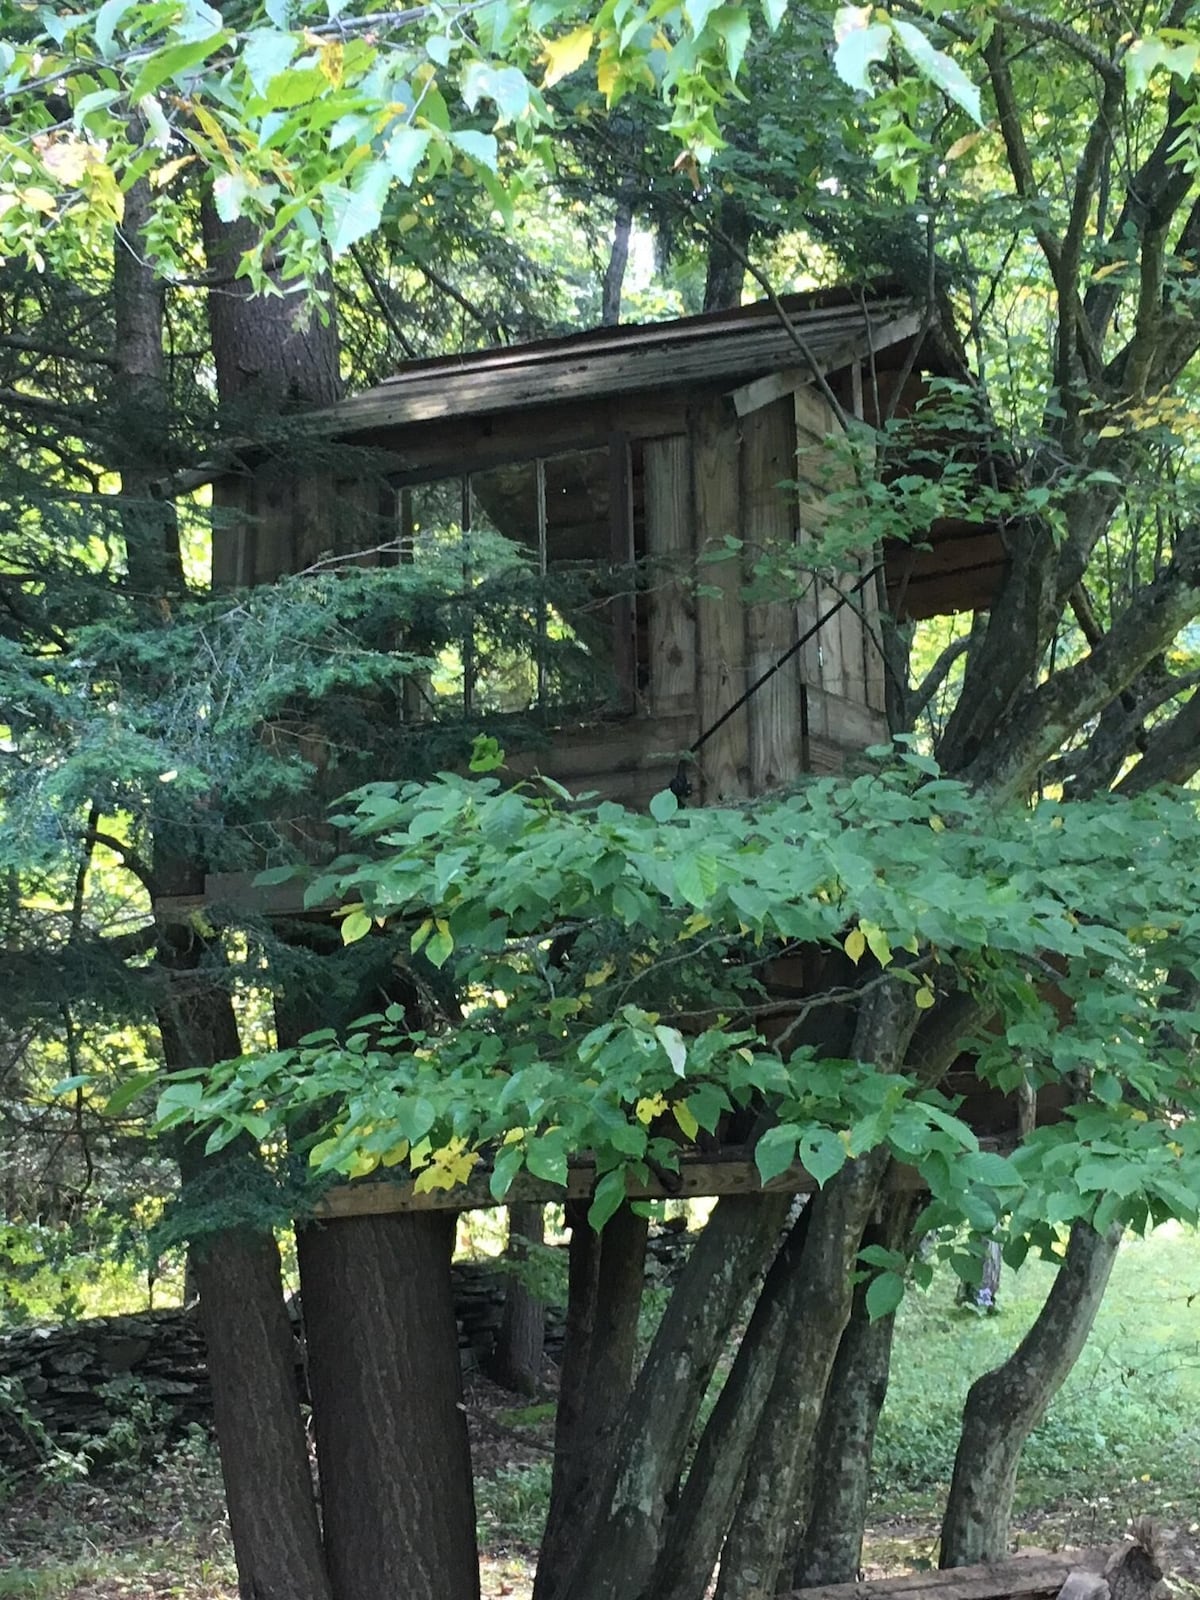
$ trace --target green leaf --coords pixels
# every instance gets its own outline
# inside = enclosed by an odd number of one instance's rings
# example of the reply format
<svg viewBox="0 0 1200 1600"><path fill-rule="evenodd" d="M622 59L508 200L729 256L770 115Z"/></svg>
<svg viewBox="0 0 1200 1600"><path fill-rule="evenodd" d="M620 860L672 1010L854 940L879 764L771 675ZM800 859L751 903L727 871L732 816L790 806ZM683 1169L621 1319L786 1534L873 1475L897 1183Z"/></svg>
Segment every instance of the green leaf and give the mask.
<svg viewBox="0 0 1200 1600"><path fill-rule="evenodd" d="M678 860L673 870L678 893L695 908L705 907L711 899L720 880L719 864L710 856L688 852Z"/></svg>
<svg viewBox="0 0 1200 1600"><path fill-rule="evenodd" d="M699 37L703 32L710 16L719 6L721 0L685 0L683 10L695 37Z"/></svg>
<svg viewBox="0 0 1200 1600"><path fill-rule="evenodd" d="M222 31L156 52L146 64L129 92L129 100L134 104L154 92L169 80L182 78L189 70L201 64L211 55L215 54L232 36Z"/></svg>
<svg viewBox="0 0 1200 1600"><path fill-rule="evenodd" d="M256 875L253 881L255 887L268 887L281 884L297 876L305 870L303 866L294 864L268 869Z"/></svg>
<svg viewBox="0 0 1200 1600"><path fill-rule="evenodd" d="M348 914L341 922L341 936L344 945L349 945L362 939L370 933L372 926L372 919L365 909L359 907Z"/></svg>
<svg viewBox="0 0 1200 1600"><path fill-rule="evenodd" d="M134 5L134 0L104 0L96 16L94 31L97 46L105 60L111 60L117 53L114 37L116 27L122 17Z"/></svg>
<svg viewBox="0 0 1200 1600"><path fill-rule="evenodd" d="M868 94L873 92L869 74L870 65L886 59L892 32L885 22L866 25L853 25L840 36L832 61L837 75L852 89ZM844 15L855 8L844 8L839 14L839 24Z"/></svg>
<svg viewBox="0 0 1200 1600"><path fill-rule="evenodd" d="M468 109L474 111L482 98L491 99L504 120L514 120L522 115L529 106L531 90L524 73L514 67L498 67L489 63L475 61L470 63L464 75L462 94Z"/></svg>
<svg viewBox="0 0 1200 1600"><path fill-rule="evenodd" d="M156 1081L159 1075L156 1071L146 1071L133 1074L110 1095L104 1106L104 1115L112 1117L119 1116L134 1102L141 1093Z"/></svg>
<svg viewBox="0 0 1200 1600"><path fill-rule="evenodd" d="M624 1202L626 1192L626 1168L620 1168L606 1174L598 1182L588 1213L588 1224L598 1233Z"/></svg>
<svg viewBox="0 0 1200 1600"><path fill-rule="evenodd" d="M709 27L721 40L724 45L728 69L731 79L736 79L750 40L751 28L749 12L744 5L723 5L709 16Z"/></svg>
<svg viewBox="0 0 1200 1600"><path fill-rule="evenodd" d="M654 1033L669 1060L673 1071L677 1077L685 1077L687 1065L687 1049L681 1033L675 1028L663 1025L655 1025Z"/></svg>
<svg viewBox="0 0 1200 1600"><path fill-rule="evenodd" d="M374 160L361 166L356 173L353 188L330 186L326 188L327 208L324 224L324 232L334 258L340 257L349 251L354 244L377 229L382 218L382 209L392 177L388 163L383 160Z"/></svg>
<svg viewBox="0 0 1200 1600"><path fill-rule="evenodd" d="M932 46L921 30L911 23L894 19L892 23L897 36L916 66L939 88L968 114L977 125L983 126L980 90L969 78L953 58Z"/></svg>
<svg viewBox="0 0 1200 1600"><path fill-rule="evenodd" d="M970 1181L983 1183L995 1188L1019 1188L1024 1186L1022 1177L1012 1161L995 1151L974 1151L966 1154L958 1161L958 1168Z"/></svg>
<svg viewBox="0 0 1200 1600"><path fill-rule="evenodd" d="M501 1201L507 1193L514 1179L526 1162L523 1144L514 1143L503 1146L496 1156L489 1180L489 1190L494 1200Z"/></svg>
<svg viewBox="0 0 1200 1600"><path fill-rule="evenodd" d="M439 918L435 920L434 931L425 944L424 953L426 957L435 968L441 968L454 950L454 941L448 922L444 919Z"/></svg>
<svg viewBox="0 0 1200 1600"><path fill-rule="evenodd" d="M562 1136L545 1135L531 1142L528 1146L526 1154L526 1165L533 1175L553 1184L566 1187L568 1174L567 1157Z"/></svg>
<svg viewBox="0 0 1200 1600"><path fill-rule="evenodd" d="M767 1130L759 1139L755 1147L755 1160L761 1180L765 1184L785 1171L790 1167L795 1157L799 1129L793 1124L781 1124Z"/></svg>
<svg viewBox="0 0 1200 1600"><path fill-rule="evenodd" d="M470 130L453 132L449 136L449 142L465 156L494 173L498 165L498 144L493 135Z"/></svg>
<svg viewBox="0 0 1200 1600"><path fill-rule="evenodd" d="M762 8L769 31L773 33L777 31L787 11L788 0L762 0Z"/></svg>
<svg viewBox="0 0 1200 1600"><path fill-rule="evenodd" d="M271 81L288 67L300 44L295 35L275 28L257 28L248 34L243 45L242 58L245 70L252 85L259 94L266 94Z"/></svg>
<svg viewBox="0 0 1200 1600"><path fill-rule="evenodd" d="M51 1091L52 1096L59 1097L66 1095L93 1082L92 1074L80 1073L63 1079L56 1082Z"/></svg>
<svg viewBox="0 0 1200 1600"><path fill-rule="evenodd" d="M679 811L679 803L675 794L669 788L656 792L651 799L649 809L654 819L660 822L666 822L673 818Z"/></svg>
<svg viewBox="0 0 1200 1600"><path fill-rule="evenodd" d="M847 1150L841 1138L831 1129L821 1126L807 1128L801 1136L797 1152L798 1158L805 1169L821 1187L842 1168L847 1158Z"/></svg>
<svg viewBox="0 0 1200 1600"><path fill-rule="evenodd" d="M903 1299L905 1283L903 1277L893 1272L883 1272L873 1279L867 1290L866 1297L866 1307L871 1321L875 1322L894 1313Z"/></svg>

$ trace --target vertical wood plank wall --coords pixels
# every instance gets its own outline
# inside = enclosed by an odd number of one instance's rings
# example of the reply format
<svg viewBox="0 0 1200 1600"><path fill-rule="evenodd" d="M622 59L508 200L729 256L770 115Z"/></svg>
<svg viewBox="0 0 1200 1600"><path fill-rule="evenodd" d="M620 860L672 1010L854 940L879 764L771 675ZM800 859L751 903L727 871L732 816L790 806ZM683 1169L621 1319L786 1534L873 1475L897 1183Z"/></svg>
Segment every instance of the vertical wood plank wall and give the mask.
<svg viewBox="0 0 1200 1600"><path fill-rule="evenodd" d="M695 521L689 440L681 435L646 441L643 452L645 521L649 570L649 703L654 716L697 711L697 665L694 526Z"/></svg>
<svg viewBox="0 0 1200 1600"><path fill-rule="evenodd" d="M697 598L697 632L700 729L709 729L747 687L745 612L741 597L743 571L737 556L698 567L699 584L713 592ZM690 419L695 517L695 550L698 558L721 549L727 535L740 536L739 473L739 429L731 406L719 398L695 407ZM750 793L750 754L747 716L739 711L705 743L699 763L701 797L705 804L740 798Z"/></svg>
<svg viewBox="0 0 1200 1600"><path fill-rule="evenodd" d="M884 680L878 640L878 595L875 583L867 583L816 636L814 649L804 651L803 669L806 683L875 711L884 710ZM799 534L801 545L818 537L828 519L826 496L850 483L849 469L834 462L827 442L841 433L840 425L827 401L810 387L797 389L793 401L797 448L795 476L799 484ZM803 632L844 593L852 589L856 576L852 570L833 583L817 582L800 604L800 627ZM874 552L864 552L857 570L866 571L876 562Z"/></svg>
<svg viewBox="0 0 1200 1600"><path fill-rule="evenodd" d="M755 564L763 560L769 572L794 544L796 519L790 484L795 478L795 436L792 406L786 398L762 407L742 419L740 465L741 536L744 540L749 594L745 614L749 683L754 683L776 663L797 638L795 606L788 600L767 600L760 592L763 588L777 592L791 580L784 574L755 581L750 574ZM802 722L800 668L795 657L756 690L745 709L749 731L751 789L755 794L777 787L794 778L800 768Z"/></svg>

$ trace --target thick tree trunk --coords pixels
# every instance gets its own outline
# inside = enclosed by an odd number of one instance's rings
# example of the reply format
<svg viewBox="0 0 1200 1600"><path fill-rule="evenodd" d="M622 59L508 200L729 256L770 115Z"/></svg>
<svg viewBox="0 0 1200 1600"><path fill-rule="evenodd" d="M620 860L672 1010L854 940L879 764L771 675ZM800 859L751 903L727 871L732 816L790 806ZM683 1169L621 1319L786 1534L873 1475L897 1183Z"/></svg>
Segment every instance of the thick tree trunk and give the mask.
<svg viewBox="0 0 1200 1600"><path fill-rule="evenodd" d="M618 1437L614 1462L595 1527L584 1545L569 1600L643 1600L651 1591L668 1504L681 1478L687 1445L718 1360L746 1296L776 1252L788 1204L786 1197L771 1195L720 1199L680 1278L635 1385Z"/></svg>
<svg viewBox="0 0 1200 1600"><path fill-rule="evenodd" d="M1116 1226L1101 1236L1085 1221L1074 1224L1065 1257L1040 1314L1009 1360L975 1381L968 1395L950 1492L942 1526L940 1565L944 1568L1002 1559L1008 1552L1010 1516L1023 1444L1040 1421L1080 1354L1099 1310L1123 1232Z"/></svg>
<svg viewBox="0 0 1200 1600"><path fill-rule="evenodd" d="M653 1600L698 1600L706 1591L743 1485L747 1461L769 1396L782 1349L793 1325L801 1279L796 1269L811 1213L807 1206L793 1226L769 1270L735 1360L701 1436L688 1476L670 1522L653 1589Z"/></svg>
<svg viewBox="0 0 1200 1600"><path fill-rule="evenodd" d="M747 1470L740 1501L722 1557L717 1600L769 1600L779 1588L786 1548L794 1539L794 1509L800 1503L831 1371L853 1302L852 1275L865 1230L873 1214L890 1157L882 1147L846 1164L811 1201L812 1214L797 1268L804 1287L789 1339L785 1343ZM885 1070L897 1070L903 1062L918 1019L907 987L894 981L874 989L862 1000L855 1030L854 1057Z"/></svg>
<svg viewBox="0 0 1200 1600"><path fill-rule="evenodd" d="M534 1395L540 1386L545 1337L545 1307L513 1270L507 1277L502 1321L487 1369L489 1376L502 1386L521 1394ZM541 1244L544 1238L544 1213L541 1204L520 1204L509 1207L508 1261L517 1267L528 1255L528 1243Z"/></svg>
<svg viewBox="0 0 1200 1600"><path fill-rule="evenodd" d="M567 1209L571 1229L567 1329L561 1368L550 1506L535 1577L534 1600L559 1600L574 1593L571 1580L587 1532L595 1522L610 1475L618 1431L633 1380L638 1321L644 1283L647 1223L627 1206L621 1208L598 1235L589 1227L586 1204L572 1202Z"/></svg>
<svg viewBox="0 0 1200 1600"><path fill-rule="evenodd" d="M895 1323L895 1314L870 1321L866 1304L869 1281L857 1286L849 1322L841 1339L827 1389L804 1503L798 1506L798 1522L803 1529L799 1550L790 1560L795 1588L856 1582L860 1566L876 1427L887 1391ZM885 1222L868 1229L863 1243L879 1243L886 1249L906 1251L922 1197L889 1196Z"/></svg>
<svg viewBox="0 0 1200 1600"><path fill-rule="evenodd" d="M853 1294L852 1275L863 1232L876 1202L888 1158L882 1149L856 1160L842 1169L811 1202L812 1217L795 1272L801 1283L789 1293L796 1297L797 1312L786 1340L748 1462L742 1493L722 1555L717 1600L768 1600L777 1592L799 1483L813 1446L831 1370L850 1311Z"/></svg>
<svg viewBox="0 0 1200 1600"><path fill-rule="evenodd" d="M405 1600L476 1600L479 1590L473 1490L450 1281L453 1222L447 1215L419 1214L358 1218L301 1228L298 1238L303 1307L319 1461L326 1553L335 1600L379 1600L379 1596L403 1596Z"/></svg>

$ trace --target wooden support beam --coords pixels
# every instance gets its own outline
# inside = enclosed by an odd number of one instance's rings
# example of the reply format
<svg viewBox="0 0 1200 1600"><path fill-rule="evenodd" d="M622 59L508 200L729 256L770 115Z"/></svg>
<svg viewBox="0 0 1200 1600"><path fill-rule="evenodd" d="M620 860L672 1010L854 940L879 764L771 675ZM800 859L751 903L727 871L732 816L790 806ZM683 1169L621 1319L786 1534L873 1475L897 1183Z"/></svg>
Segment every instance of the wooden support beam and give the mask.
<svg viewBox="0 0 1200 1600"><path fill-rule="evenodd" d="M989 1564L907 1574L880 1580L803 1588L778 1596L776 1600L1053 1600L1070 1571L1102 1572L1110 1552L1106 1550L1086 1550L1021 1556Z"/></svg>
<svg viewBox="0 0 1200 1600"><path fill-rule="evenodd" d="M462 1211L521 1202L553 1203L591 1198L597 1179L595 1168L589 1162L571 1165L566 1187L521 1173L499 1203L489 1189L490 1170L480 1168L468 1183L453 1189L416 1193L412 1182L369 1179L329 1189L314 1208L317 1218L340 1218L434 1210ZM629 1181L627 1197L640 1200L701 1198L737 1194L774 1193L808 1194L817 1191L817 1182L798 1162L764 1185L752 1160L694 1160L682 1159L679 1174L651 1175L645 1182ZM922 1186L916 1168L892 1165L888 1187L914 1192Z"/></svg>

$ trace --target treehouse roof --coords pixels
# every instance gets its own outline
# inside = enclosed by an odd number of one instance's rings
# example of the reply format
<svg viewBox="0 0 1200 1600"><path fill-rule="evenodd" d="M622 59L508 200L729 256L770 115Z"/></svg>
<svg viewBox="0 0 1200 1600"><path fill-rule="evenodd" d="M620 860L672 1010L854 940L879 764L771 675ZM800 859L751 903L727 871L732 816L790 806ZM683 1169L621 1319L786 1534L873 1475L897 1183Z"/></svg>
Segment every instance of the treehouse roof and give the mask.
<svg viewBox="0 0 1200 1600"><path fill-rule="evenodd" d="M412 424L514 412L564 401L606 400L619 395L724 383L731 387L794 368L798 379L811 378L810 360L829 374L909 339L919 330L919 318L909 298L893 290L840 288L780 297L779 303L792 327L790 332L774 303L765 301L738 308L650 324L598 328L565 337L411 362L381 384L345 400L327 414L342 437Z"/></svg>

